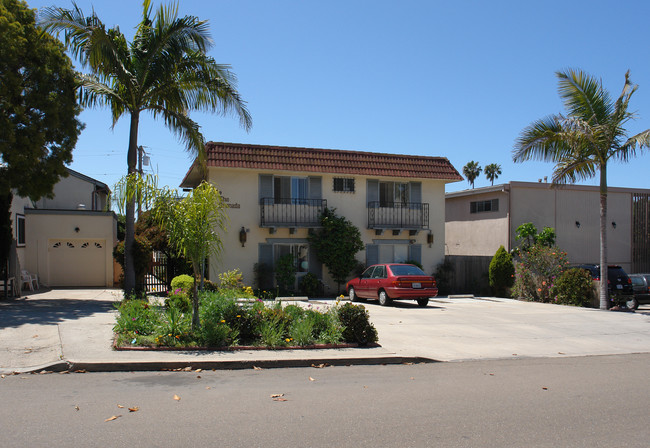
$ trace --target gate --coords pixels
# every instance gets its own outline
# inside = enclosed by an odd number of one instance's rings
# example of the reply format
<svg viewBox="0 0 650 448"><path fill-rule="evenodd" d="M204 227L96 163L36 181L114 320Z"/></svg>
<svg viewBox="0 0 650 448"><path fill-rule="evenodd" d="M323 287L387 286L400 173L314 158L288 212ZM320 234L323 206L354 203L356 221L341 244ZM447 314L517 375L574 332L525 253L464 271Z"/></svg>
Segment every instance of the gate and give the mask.
<svg viewBox="0 0 650 448"><path fill-rule="evenodd" d="M157 251L153 251L152 261L148 272L144 278L144 291L147 293L165 293L168 289L172 279L169 276L168 257L163 252Z"/></svg>

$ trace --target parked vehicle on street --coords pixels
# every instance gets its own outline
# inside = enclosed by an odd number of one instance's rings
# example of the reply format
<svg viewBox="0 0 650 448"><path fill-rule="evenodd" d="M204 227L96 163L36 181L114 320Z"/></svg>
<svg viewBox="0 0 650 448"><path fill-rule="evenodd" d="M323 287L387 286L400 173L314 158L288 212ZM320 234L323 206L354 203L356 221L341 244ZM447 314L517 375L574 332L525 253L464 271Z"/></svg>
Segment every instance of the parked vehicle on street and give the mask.
<svg viewBox="0 0 650 448"><path fill-rule="evenodd" d="M608 265L608 294L611 301L617 301L629 309L634 309L638 308L638 303L635 297L631 279L621 266L617 265ZM596 264L583 264L576 267L584 269L590 272L594 281L600 281L600 265Z"/></svg>
<svg viewBox="0 0 650 448"><path fill-rule="evenodd" d="M382 306L389 305L393 299L415 299L420 307L424 307L428 304L429 298L437 296L438 290L435 277L425 274L419 267L412 265L395 263L393 264L381 264L373 265L366 269L361 276L349 281L345 286L351 301L355 302L364 299L377 299Z"/></svg>
<svg viewBox="0 0 650 448"><path fill-rule="evenodd" d="M630 274L629 276L632 282L635 297L637 304L650 304L650 274Z"/></svg>

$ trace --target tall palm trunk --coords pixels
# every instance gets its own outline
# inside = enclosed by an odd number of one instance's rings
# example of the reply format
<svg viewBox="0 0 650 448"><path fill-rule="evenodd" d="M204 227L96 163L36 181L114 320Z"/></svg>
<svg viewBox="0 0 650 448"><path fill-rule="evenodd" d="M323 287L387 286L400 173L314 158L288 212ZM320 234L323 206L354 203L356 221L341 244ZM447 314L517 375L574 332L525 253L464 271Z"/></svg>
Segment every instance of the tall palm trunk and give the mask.
<svg viewBox="0 0 650 448"><path fill-rule="evenodd" d="M134 258L133 254L135 238L135 195L127 195L126 204L125 226L124 275L124 286L125 296L131 295L136 292L136 282ZM137 143L139 119L139 112L132 112L131 115L129 144L127 156L128 174L136 173L137 155Z"/></svg>
<svg viewBox="0 0 650 448"><path fill-rule="evenodd" d="M607 192L606 169L606 165L601 163L600 170L600 286L599 290L600 308L604 310L608 309L608 279L607 256Z"/></svg>

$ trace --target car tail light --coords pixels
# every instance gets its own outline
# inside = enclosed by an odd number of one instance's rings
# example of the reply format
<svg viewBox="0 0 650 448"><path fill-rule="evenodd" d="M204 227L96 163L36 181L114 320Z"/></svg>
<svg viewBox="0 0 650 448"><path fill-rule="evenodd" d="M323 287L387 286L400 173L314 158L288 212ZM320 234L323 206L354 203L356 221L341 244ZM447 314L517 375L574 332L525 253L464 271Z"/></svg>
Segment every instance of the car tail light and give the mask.
<svg viewBox="0 0 650 448"><path fill-rule="evenodd" d="M631 278L628 278L628 284L632 284L632 282Z"/></svg>

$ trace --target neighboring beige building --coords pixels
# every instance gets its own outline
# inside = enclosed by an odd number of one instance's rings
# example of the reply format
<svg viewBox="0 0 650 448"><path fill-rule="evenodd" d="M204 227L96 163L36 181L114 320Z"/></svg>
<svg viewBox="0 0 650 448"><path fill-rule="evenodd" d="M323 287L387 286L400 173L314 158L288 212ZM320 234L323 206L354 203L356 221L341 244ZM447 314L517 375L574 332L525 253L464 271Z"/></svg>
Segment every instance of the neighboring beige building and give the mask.
<svg viewBox="0 0 650 448"><path fill-rule="evenodd" d="M219 273L236 268L242 270L246 284L254 284L254 265L261 262L271 267L279 257L285 254L293 254L298 278L308 272L315 273L333 292L337 287L308 245L308 230L318 227L320 214L325 207L334 208L337 214L344 216L360 229L366 249L357 255L359 261L367 265L379 262L398 262L416 259L428 273L444 258L444 190L447 183L463 180L447 158L372 153L353 151L265 146L209 142L206 146L207 156L207 175L202 176L196 164L191 167L180 187L193 188L205 178L219 189L228 204L229 230L223 238L224 250L220 260L210 260L209 278L215 279Z"/></svg>
<svg viewBox="0 0 650 448"><path fill-rule="evenodd" d="M16 246L17 264L10 269L20 280L20 269L38 274L39 282L50 287L85 286L112 287L114 283L112 250L117 242L117 218L113 212L105 211L109 192L107 185L68 168L68 176L61 179L53 188L54 198L35 201L14 195L11 210Z"/></svg>
<svg viewBox="0 0 650 448"><path fill-rule="evenodd" d="M549 183L510 182L506 184L455 192L446 194L445 254L453 256L493 256L501 244L508 250L517 246L516 228L524 223L531 222L540 230L546 226L554 228L557 235L556 244L567 253L571 263L598 263L600 250L599 186L566 185L552 188ZM607 231L608 263L621 265L628 273L650 270L650 253L648 245L648 201L650 190L608 187Z"/></svg>

